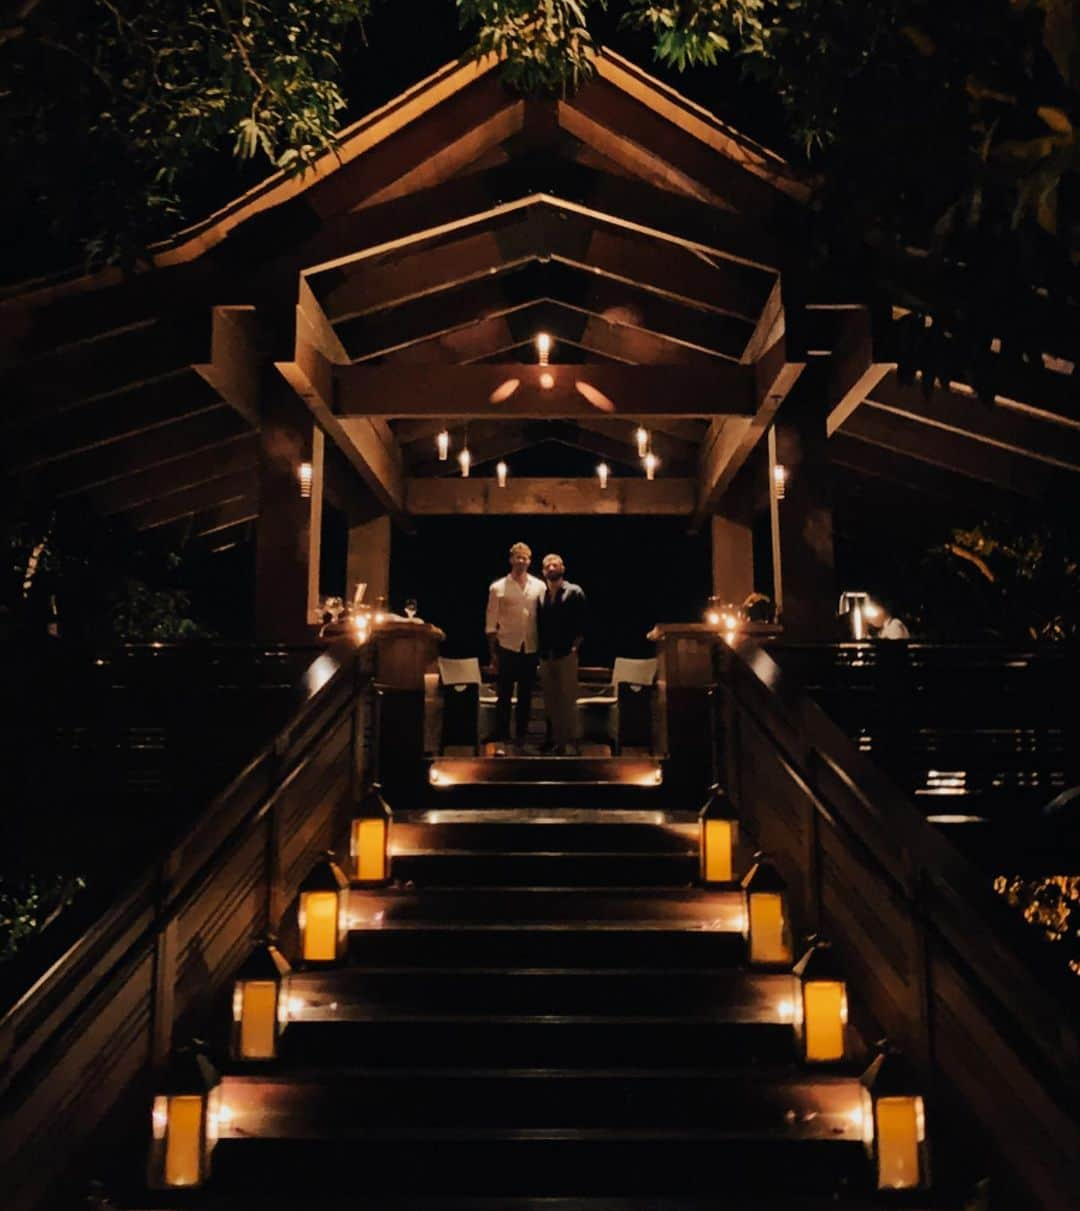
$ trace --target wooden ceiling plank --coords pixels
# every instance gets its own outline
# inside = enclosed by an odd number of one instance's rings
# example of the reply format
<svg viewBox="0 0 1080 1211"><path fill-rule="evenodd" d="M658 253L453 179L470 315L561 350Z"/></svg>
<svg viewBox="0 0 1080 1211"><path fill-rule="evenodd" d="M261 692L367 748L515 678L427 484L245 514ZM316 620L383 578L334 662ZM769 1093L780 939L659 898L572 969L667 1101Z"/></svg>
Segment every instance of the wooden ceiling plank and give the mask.
<svg viewBox="0 0 1080 1211"><path fill-rule="evenodd" d="M254 429L259 427L259 393L263 362L259 349L259 320L254 306L213 307L210 359L193 367L218 393L221 398L238 412Z"/></svg>
<svg viewBox="0 0 1080 1211"><path fill-rule="evenodd" d="M392 364L380 366L356 365L337 366L327 370L336 380L339 416L432 417L479 417L488 419L531 416L541 418L654 415L684 417L724 414L747 415L755 406L754 368L733 363L719 363L707 372L668 366L540 366L526 364L446 366ZM598 410L578 388L578 382L611 404L611 412ZM493 395L509 391L508 397L497 403L490 402ZM551 376L551 389L541 387L541 375Z"/></svg>
<svg viewBox="0 0 1080 1211"><path fill-rule="evenodd" d="M205 538L222 535L226 532L257 520L259 514L258 501L254 496L222 503L199 514L195 519L192 526L193 536Z"/></svg>
<svg viewBox="0 0 1080 1211"><path fill-rule="evenodd" d="M521 514L528 515L687 515L693 508L696 487L693 479L660 478L652 482L641 479L612 477L604 490L595 477L585 478L511 478L505 488L499 488L495 479L453 479L409 478L406 484L406 498L410 513L416 516Z"/></svg>
<svg viewBox="0 0 1080 1211"><path fill-rule="evenodd" d="M154 529L232 501L249 500L257 496L258 486L258 471L253 467L246 470L210 479L126 511L126 520L137 530Z"/></svg>

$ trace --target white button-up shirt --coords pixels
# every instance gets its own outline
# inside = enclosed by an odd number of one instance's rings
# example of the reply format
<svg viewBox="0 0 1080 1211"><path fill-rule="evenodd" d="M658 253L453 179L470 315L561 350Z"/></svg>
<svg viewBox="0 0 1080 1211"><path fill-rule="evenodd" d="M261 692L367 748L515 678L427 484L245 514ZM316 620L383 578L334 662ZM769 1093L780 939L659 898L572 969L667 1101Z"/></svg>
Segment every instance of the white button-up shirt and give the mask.
<svg viewBox="0 0 1080 1211"><path fill-rule="evenodd" d="M495 634L499 646L515 651L536 652L538 648L537 619L538 602L546 590L543 582L538 578L527 574L523 585L510 574L492 582L489 591L484 631L489 635Z"/></svg>

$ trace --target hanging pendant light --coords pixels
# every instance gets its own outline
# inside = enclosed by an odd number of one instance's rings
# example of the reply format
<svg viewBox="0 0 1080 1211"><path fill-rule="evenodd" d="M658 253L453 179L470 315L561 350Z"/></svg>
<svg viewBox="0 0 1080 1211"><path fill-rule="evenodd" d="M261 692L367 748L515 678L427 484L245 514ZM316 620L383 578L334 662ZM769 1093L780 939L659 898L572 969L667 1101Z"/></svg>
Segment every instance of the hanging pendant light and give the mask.
<svg viewBox="0 0 1080 1211"><path fill-rule="evenodd" d="M596 470L599 481L600 487L603 490L607 488L610 471L606 463L601 462L597 467Z"/></svg>
<svg viewBox="0 0 1080 1211"><path fill-rule="evenodd" d="M644 456L643 461L647 480L654 480L656 470L659 464L658 458L652 451L648 451Z"/></svg>
<svg viewBox="0 0 1080 1211"><path fill-rule="evenodd" d="M448 431L444 428L436 435L436 442L439 461L446 461L448 457L448 453L450 444L450 436Z"/></svg>
<svg viewBox="0 0 1080 1211"><path fill-rule="evenodd" d="M505 488L507 483L508 475L508 465L503 461L499 461L496 466L496 475L499 488Z"/></svg>
<svg viewBox="0 0 1080 1211"><path fill-rule="evenodd" d="M638 457L645 458L648 452L650 435L648 430L639 426L635 432L635 440L637 445Z"/></svg>

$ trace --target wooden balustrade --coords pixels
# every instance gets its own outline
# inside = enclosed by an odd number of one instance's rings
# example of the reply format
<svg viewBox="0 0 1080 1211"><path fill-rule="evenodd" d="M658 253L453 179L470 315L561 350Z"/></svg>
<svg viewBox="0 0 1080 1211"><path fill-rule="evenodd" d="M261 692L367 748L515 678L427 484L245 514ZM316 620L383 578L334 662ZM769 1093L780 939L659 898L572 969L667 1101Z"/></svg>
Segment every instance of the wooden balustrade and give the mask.
<svg viewBox="0 0 1080 1211"><path fill-rule="evenodd" d="M83 932L36 982L8 1005L0 1018L0 1110L5 1127L0 1140L0 1204L8 1211L29 1211L41 1203L102 1122L125 1100L148 1096L150 1075L175 1041L196 1025L251 947L253 936L275 927L319 853L342 841L359 783L370 770L371 654L347 641L319 655L301 681L302 702L288 724L206 808L183 838L161 858L137 872L128 893Z"/></svg>
<svg viewBox="0 0 1080 1211"><path fill-rule="evenodd" d="M975 869L869 761L769 654L747 639L732 648L718 642L713 714L718 742L717 765L745 825L785 874L798 923L833 941L870 1029L885 1033L918 1064L937 1108L959 1107L978 1125L1018 1189L1041 1207L1068 1207L1080 1186L1080 1138L1075 1117L1080 1089L1080 1020L1075 1012L1075 977L1037 950L1040 941L993 895L987 875Z"/></svg>

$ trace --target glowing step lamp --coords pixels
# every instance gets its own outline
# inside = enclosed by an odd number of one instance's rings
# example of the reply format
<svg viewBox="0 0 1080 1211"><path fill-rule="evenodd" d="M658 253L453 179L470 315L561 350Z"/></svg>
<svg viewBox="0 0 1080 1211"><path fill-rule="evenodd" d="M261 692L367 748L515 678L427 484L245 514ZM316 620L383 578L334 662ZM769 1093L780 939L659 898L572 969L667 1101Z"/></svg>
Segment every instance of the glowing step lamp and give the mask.
<svg viewBox="0 0 1080 1211"><path fill-rule="evenodd" d="M151 1140L148 1171L148 1184L155 1189L199 1187L209 1178L212 1152L218 1138L220 1089L218 1073L197 1045L175 1051L153 1099Z"/></svg>
<svg viewBox="0 0 1080 1211"><path fill-rule="evenodd" d="M342 956L347 932L347 919L348 881L330 851L311 871L299 887L299 924L301 956L305 962L334 962Z"/></svg>
<svg viewBox="0 0 1080 1211"><path fill-rule="evenodd" d="M717 784L710 789L710 797L699 813L699 848L701 881L706 884L729 883L735 881L735 854L738 841L739 822L728 797Z"/></svg>
<svg viewBox="0 0 1080 1211"><path fill-rule="evenodd" d="M803 1059L811 1063L841 1062L845 1057L846 1029L848 1014L846 982L835 953L827 942L816 940L795 966L794 975L798 983L795 1001L795 1024Z"/></svg>
<svg viewBox="0 0 1080 1211"><path fill-rule="evenodd" d="M755 864L746 875L741 884L745 900L745 930L750 964L756 966L790 966L793 957L790 922L787 900L787 888L778 870L764 854L760 853L755 856Z"/></svg>
<svg viewBox="0 0 1080 1211"><path fill-rule="evenodd" d="M363 797L352 820L350 834L350 851L354 880L366 884L384 883L389 877L389 863L388 848L391 819L391 810L381 795L378 784L372 784Z"/></svg>
<svg viewBox="0 0 1080 1211"><path fill-rule="evenodd" d="M258 943L238 972L233 986L233 1024L231 1040L231 1055L238 1060L263 1060L276 1058L278 1040L287 1020L287 980L290 970L288 962L270 941Z"/></svg>
<svg viewBox="0 0 1080 1211"><path fill-rule="evenodd" d="M912 1073L900 1053L885 1047L859 1079L863 1087L862 1114L864 1143L875 1167L876 1185L879 1190L919 1189L928 1186L930 1181L928 1147L926 1138L924 1101L916 1089Z"/></svg>

